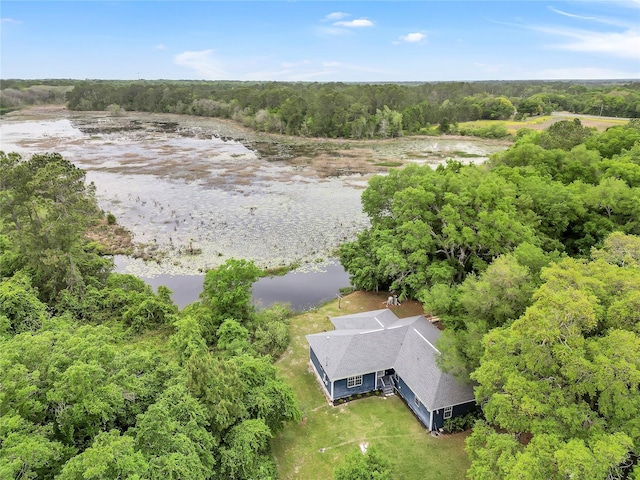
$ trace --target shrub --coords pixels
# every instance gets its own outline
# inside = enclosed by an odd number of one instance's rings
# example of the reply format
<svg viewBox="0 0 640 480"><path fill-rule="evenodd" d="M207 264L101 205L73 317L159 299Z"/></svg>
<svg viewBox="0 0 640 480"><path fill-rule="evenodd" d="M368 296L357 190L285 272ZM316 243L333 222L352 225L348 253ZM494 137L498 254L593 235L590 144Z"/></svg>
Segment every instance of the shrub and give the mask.
<svg viewBox="0 0 640 480"><path fill-rule="evenodd" d="M465 126L459 127L458 134L465 136L474 136L482 138L495 138L493 139L504 138L510 136L510 135L504 124L496 123L491 125L476 127Z"/></svg>
<svg viewBox="0 0 640 480"><path fill-rule="evenodd" d="M482 414L480 410L476 410L465 415L445 420L443 426L443 430L447 433L451 433L462 432L471 429L474 425L477 420L483 418Z"/></svg>
<svg viewBox="0 0 640 480"><path fill-rule="evenodd" d="M347 287L343 287L339 288L339 291L340 295L345 296L350 294L356 291L357 290L355 287L351 286Z"/></svg>
<svg viewBox="0 0 640 480"><path fill-rule="evenodd" d="M334 480L354 480L358 479L367 480L389 480L395 477L389 460L374 447L369 447L364 454L358 449L353 451L347 455L343 464L339 465L335 468L333 476Z"/></svg>

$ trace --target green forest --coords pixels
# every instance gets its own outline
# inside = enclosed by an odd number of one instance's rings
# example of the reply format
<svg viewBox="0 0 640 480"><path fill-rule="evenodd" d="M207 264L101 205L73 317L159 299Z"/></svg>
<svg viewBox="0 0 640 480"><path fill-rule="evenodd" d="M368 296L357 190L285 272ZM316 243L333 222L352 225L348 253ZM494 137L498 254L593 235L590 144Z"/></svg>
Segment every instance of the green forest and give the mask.
<svg viewBox="0 0 640 480"><path fill-rule="evenodd" d="M250 261L232 260L206 274L201 300L180 311L171 301L169 290L160 286L157 293L135 276L111 273L112 261L98 245L87 240L86 231L101 218L91 185L85 183L85 173L57 154L35 155L26 160L15 154L0 153L0 227L0 478L112 479L116 478L163 479L226 479L277 478L277 472L268 441L287 422L301 417L290 387L277 376L273 361L288 345L290 312L281 306L257 312L250 303L251 284L263 273Z"/></svg>
<svg viewBox="0 0 640 480"><path fill-rule="evenodd" d="M636 82L518 81L357 84L343 83L196 81L101 81L56 80L48 81L3 80L0 85L0 111L6 112L24 105L68 101L68 109L84 111L131 111L186 114L232 119L258 131L315 137L363 139L397 137L403 135L457 132L457 123L466 121L520 119L560 111L568 111L574 113L629 118L640 118L640 83ZM507 131L495 129L482 134L488 136L507 136Z"/></svg>
<svg viewBox="0 0 640 480"><path fill-rule="evenodd" d="M391 290L406 298L420 298L426 310L438 316L446 327L438 345L442 369L478 384L474 393L486 419L476 424L466 446L473 464L467 475L474 479L638 478L640 446L640 182L640 123L636 120L598 134L582 126L578 120L558 122L544 132L521 131L514 145L479 167L452 162L438 168L411 166L372 178L361 199L372 226L340 249L340 257L357 288Z"/></svg>
<svg viewBox="0 0 640 480"><path fill-rule="evenodd" d="M451 161L439 167L408 165L371 178L361 200L371 226L339 248L339 256L356 289L395 291L401 299L417 299L445 325L440 342L441 367L464 381L476 382L476 398L484 415L467 439L471 479L640 479L640 119L599 132L575 120L560 120L544 131L519 130L512 146L480 166ZM85 172L55 152L28 157L0 151L0 478L113 479L267 479L279 477L269 441L289 423L302 420L292 388L279 376L274 362L289 346L291 312L281 305L258 311L251 303L251 286L263 273L251 260L233 259L206 273L200 300L180 310L171 300L171 292L163 286L156 291L134 276L114 273L111 251L86 235L100 223L113 223L97 205L94 186L86 182ZM378 85L205 82L59 82L72 109L103 110L117 106L129 110L173 112L230 118L262 131L326 137L377 138L419 133L436 125L442 133L461 120L541 114L556 109L636 118L640 113L640 85L511 82ZM376 477L338 466L335 478L393 478L387 468ZM2 81L4 108L8 90L23 91L37 84Z"/></svg>

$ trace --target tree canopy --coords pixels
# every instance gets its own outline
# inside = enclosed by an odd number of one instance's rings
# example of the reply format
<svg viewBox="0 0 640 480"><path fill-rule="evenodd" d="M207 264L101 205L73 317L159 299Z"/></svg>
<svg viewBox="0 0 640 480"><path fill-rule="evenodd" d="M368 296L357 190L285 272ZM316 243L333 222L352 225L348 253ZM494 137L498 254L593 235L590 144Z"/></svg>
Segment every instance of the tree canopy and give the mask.
<svg viewBox="0 0 640 480"><path fill-rule="evenodd" d="M301 419L292 389L278 377L272 362L288 345L288 309L280 307L257 312L250 302L250 286L261 272L252 262L233 260L206 275L202 300L181 311L172 303L169 290L160 286L157 292L137 277L110 272L112 261L87 240L87 231L100 216L91 186L86 185L84 173L57 154L35 155L28 159L0 152L0 188L0 478L50 478L225 479L276 478L277 471L269 449L269 440L287 422Z"/></svg>
<svg viewBox="0 0 640 480"><path fill-rule="evenodd" d="M87 227L100 216L94 196L93 186L85 184L85 173L58 154L35 155L24 161L19 155L0 152L0 168L3 173L0 183L0 219L3 223L3 231L13 248L3 252L0 268L4 277L10 270L24 269L30 275L32 286L36 288L41 300L53 302L61 291L65 290L78 297L91 285L103 284L112 265L111 261L94 254L84 237Z"/></svg>
<svg viewBox="0 0 640 480"><path fill-rule="evenodd" d="M393 478L393 473L389 461L374 447L368 447L364 453L360 449L352 451L346 458L344 464L337 466L334 472L334 480L389 480Z"/></svg>
<svg viewBox="0 0 640 480"><path fill-rule="evenodd" d="M460 284L468 274L480 274L498 256L512 251L525 242L550 253L556 251L572 256L584 257L609 234L617 230L631 234L640 234L640 191L636 183L637 145L627 143L608 158L597 148L602 139L634 137L640 130L640 124L634 121L623 127L614 127L600 134L585 131L578 123L570 122L551 131L522 135L512 147L494 156L488 164L479 166L451 162L434 170L427 166L411 165L371 179L362 196L363 211L370 217L371 227L360 234L356 241L343 244L340 249L340 258L356 286L367 289L392 289L414 298L423 290L438 284ZM570 150L553 147L549 149L539 144L545 136L566 140L565 129L578 132L579 145L572 141L564 146Z"/></svg>
<svg viewBox="0 0 640 480"><path fill-rule="evenodd" d="M471 376L479 383L475 396L482 405L488 423L477 425L468 441L468 448L473 462L470 472L472 478L520 478L525 471L529 478L609 478L628 474L637 460L640 441L640 343L636 310L640 288L640 270L635 266L621 266L608 263L603 259L587 261L567 259L543 270L543 283L535 293L533 303L522 316L507 327L494 329L483 340L484 352L479 367Z"/></svg>
<svg viewBox="0 0 640 480"><path fill-rule="evenodd" d="M411 166L371 180L361 199L372 225L355 240L340 246L340 258L356 286L367 289L389 289L422 301L426 311L438 316L445 328L438 343L440 367L463 380L476 382L476 398L486 418L476 425L466 444L473 464L467 475L479 479L637 478L640 438L640 315L640 244L640 192L637 173L640 124L635 120L598 134L576 122L559 122L544 132L522 132L512 147L496 155L484 166L464 166L456 162L437 168Z"/></svg>

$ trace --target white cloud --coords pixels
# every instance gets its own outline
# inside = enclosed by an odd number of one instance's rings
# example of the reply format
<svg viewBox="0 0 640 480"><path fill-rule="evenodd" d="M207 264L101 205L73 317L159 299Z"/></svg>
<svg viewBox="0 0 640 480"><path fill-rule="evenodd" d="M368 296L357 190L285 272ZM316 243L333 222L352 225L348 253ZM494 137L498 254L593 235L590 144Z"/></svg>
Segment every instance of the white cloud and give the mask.
<svg viewBox="0 0 640 480"><path fill-rule="evenodd" d="M159 44L157 45L156 45L155 49L160 50L165 50L166 48L163 44Z"/></svg>
<svg viewBox="0 0 640 480"><path fill-rule="evenodd" d="M0 23L4 23L21 24L22 22L22 21L11 18L5 17L4 18L0 18Z"/></svg>
<svg viewBox="0 0 640 480"><path fill-rule="evenodd" d="M209 80L225 79L228 75L227 73L222 67L222 63L214 58L213 55L214 50L210 49L209 50L197 51L188 51L175 55L174 62L178 65L190 68L203 78Z"/></svg>
<svg viewBox="0 0 640 480"><path fill-rule="evenodd" d="M585 20L599 20L595 17L590 17L573 14L557 9L553 7L549 6L548 9L558 14L572 18L580 19Z"/></svg>
<svg viewBox="0 0 640 480"><path fill-rule="evenodd" d="M327 15L326 15L325 19L330 20L340 20L343 18L349 17L351 15L350 14L342 12L333 12Z"/></svg>
<svg viewBox="0 0 640 480"><path fill-rule="evenodd" d="M574 29L562 27L538 26L529 26L530 29L548 34L567 38L569 42L551 45L551 48L578 52L593 53L599 53L628 59L640 60L640 29L637 20L637 11L640 6L640 0L617 2L635 10L634 20L630 21L619 19L581 15L549 7L550 10L559 15L577 20L592 22L617 27L617 31L598 31L590 29Z"/></svg>
<svg viewBox="0 0 640 480"><path fill-rule="evenodd" d="M327 62L323 62L323 67L336 67L340 65L340 63L335 61L329 61Z"/></svg>
<svg viewBox="0 0 640 480"><path fill-rule="evenodd" d="M339 21L332 24L335 26L353 28L371 27L374 26L373 22L365 18L359 18L361 19L356 19L349 21Z"/></svg>
<svg viewBox="0 0 640 480"><path fill-rule="evenodd" d="M621 27L625 28L629 28L634 25L627 22L615 19L600 17L587 16L575 14L560 10L552 7L548 7L548 9L560 15L571 18L579 20L591 21L603 24Z"/></svg>
<svg viewBox="0 0 640 480"><path fill-rule="evenodd" d="M571 14L555 9L551 10L562 15L582 20L592 20L602 24L618 27L618 31L603 31L588 29L576 29L565 27L555 27L551 26L515 24L487 19L493 23L522 28L569 39L566 43L548 45L549 48L579 52L605 54L611 56L636 60L640 60L640 29L637 22L631 24L620 21L597 17L589 17ZM633 8L640 7L640 0L634 0ZM632 5L627 2L627 7Z"/></svg>
<svg viewBox="0 0 640 480"><path fill-rule="evenodd" d="M567 43L553 45L552 47L565 50L580 52L601 53L614 56L638 60L640 56L640 31L631 29L620 33L616 32L601 32L555 28L549 27L534 27L535 30L554 35L567 37L573 40Z"/></svg>
<svg viewBox="0 0 640 480"><path fill-rule="evenodd" d="M398 37L402 42L409 43L424 43L426 40L426 34L418 32L414 32L416 33L410 33L406 35L402 36Z"/></svg>

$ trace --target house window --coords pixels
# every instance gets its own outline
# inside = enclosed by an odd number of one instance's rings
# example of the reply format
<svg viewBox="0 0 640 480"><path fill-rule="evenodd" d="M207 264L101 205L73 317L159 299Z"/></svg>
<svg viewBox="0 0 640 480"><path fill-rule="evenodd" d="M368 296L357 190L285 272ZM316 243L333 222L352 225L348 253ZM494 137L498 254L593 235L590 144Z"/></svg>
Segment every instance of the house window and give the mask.
<svg viewBox="0 0 640 480"><path fill-rule="evenodd" d="M351 388L359 386L361 386L363 382L363 376L361 375L357 375L359 376L348 377L347 382L347 388Z"/></svg>
<svg viewBox="0 0 640 480"><path fill-rule="evenodd" d="M418 397L416 397L418 396L414 397L414 402L415 406L419 408L421 407L421 403Z"/></svg>
<svg viewBox="0 0 640 480"><path fill-rule="evenodd" d="M444 409L444 413L443 417L444 419L448 419L452 417L453 407L451 406L449 407L445 407Z"/></svg>

